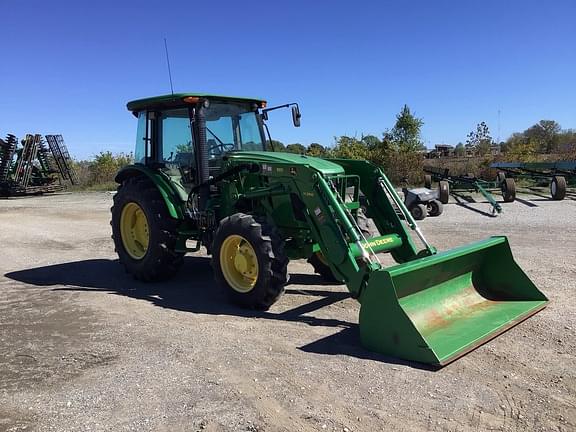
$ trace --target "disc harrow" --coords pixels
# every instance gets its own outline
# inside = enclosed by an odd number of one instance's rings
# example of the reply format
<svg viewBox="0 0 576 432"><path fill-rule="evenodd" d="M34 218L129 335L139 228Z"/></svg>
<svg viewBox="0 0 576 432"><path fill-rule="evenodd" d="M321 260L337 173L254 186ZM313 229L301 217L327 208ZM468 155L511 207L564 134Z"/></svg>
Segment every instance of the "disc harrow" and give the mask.
<svg viewBox="0 0 576 432"><path fill-rule="evenodd" d="M10 172L12 165L12 161L17 145L17 139L13 134L8 134L5 140L0 139L0 184L7 181L9 177Z"/></svg>
<svg viewBox="0 0 576 432"><path fill-rule="evenodd" d="M64 182L68 181L72 184L78 184L78 179L73 167L72 161L61 135L47 136L48 147L41 134L27 134L21 142L22 147L18 149L18 140L15 135L9 134L5 140L0 139L0 196L34 195L62 191L65 186Z"/></svg>
<svg viewBox="0 0 576 432"><path fill-rule="evenodd" d="M72 185L78 184L78 178L73 166L72 161L62 135L46 135L46 139L50 148L59 171L63 179L70 181Z"/></svg>

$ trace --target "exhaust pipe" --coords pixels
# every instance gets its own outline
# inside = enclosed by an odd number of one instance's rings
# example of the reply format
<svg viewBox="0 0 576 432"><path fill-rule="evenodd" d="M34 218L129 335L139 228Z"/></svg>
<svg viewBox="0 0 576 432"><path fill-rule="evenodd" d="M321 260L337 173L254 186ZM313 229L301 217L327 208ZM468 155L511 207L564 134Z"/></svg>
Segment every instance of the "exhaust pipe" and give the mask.
<svg viewBox="0 0 576 432"><path fill-rule="evenodd" d="M195 120L197 128L197 143L196 147L197 151L196 157L198 162L198 170L200 187L199 194L199 209L202 211L206 209L209 197L209 185L205 183L209 180L208 157L206 130L206 110L209 105L209 101L205 100L201 102L196 110L195 116Z"/></svg>

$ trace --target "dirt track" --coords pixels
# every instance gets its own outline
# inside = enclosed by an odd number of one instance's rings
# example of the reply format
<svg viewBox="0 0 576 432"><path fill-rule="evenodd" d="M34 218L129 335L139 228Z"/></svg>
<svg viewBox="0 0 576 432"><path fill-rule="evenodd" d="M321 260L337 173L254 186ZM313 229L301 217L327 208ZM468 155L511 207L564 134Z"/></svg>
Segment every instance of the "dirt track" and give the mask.
<svg viewBox="0 0 576 432"><path fill-rule="evenodd" d="M115 260L109 226L110 194L68 194L64 195L0 201L0 431L196 431L311 431L316 430L357 431L396 430L451 431L470 430L575 431L576 423L576 199L554 202L540 195L521 195L522 201L504 205L505 213L497 218L486 217L487 203L470 204L471 208L450 204L440 218L428 218L421 224L430 241L442 250L495 234L508 234L517 262L552 302L547 309L449 366L437 371L368 352L359 346L357 331L358 305L340 285L324 285L304 261L290 263L292 279L283 298L266 313L250 313L226 304L221 294L214 289L208 258L189 256L182 271L167 284L144 285L129 278Z"/></svg>

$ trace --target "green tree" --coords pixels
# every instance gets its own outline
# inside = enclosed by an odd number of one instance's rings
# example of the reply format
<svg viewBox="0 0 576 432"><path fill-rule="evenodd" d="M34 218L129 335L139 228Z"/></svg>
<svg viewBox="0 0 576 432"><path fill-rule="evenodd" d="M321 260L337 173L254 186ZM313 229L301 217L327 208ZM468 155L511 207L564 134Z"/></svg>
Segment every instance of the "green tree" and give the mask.
<svg viewBox="0 0 576 432"><path fill-rule="evenodd" d="M89 163L89 173L88 185L102 184L103 183L112 182L118 170L125 166L130 164L133 162L133 158L131 154L125 154L121 153L116 155L109 151L101 152L98 155L94 156L94 160Z"/></svg>
<svg viewBox="0 0 576 432"><path fill-rule="evenodd" d="M373 135L363 135L361 139L362 142L371 150L372 150L376 149L380 147L382 143L380 139L377 137Z"/></svg>
<svg viewBox="0 0 576 432"><path fill-rule="evenodd" d="M336 144L331 153L332 156L340 158L357 159L370 159L370 152L366 144L357 138L345 136L335 137Z"/></svg>
<svg viewBox="0 0 576 432"><path fill-rule="evenodd" d="M537 152L537 145L535 140L529 138L523 133L515 133L510 137L509 137L502 147L502 151L506 154L506 159L512 161L518 161L529 162L534 160Z"/></svg>
<svg viewBox="0 0 576 432"><path fill-rule="evenodd" d="M561 131L561 126L556 121L550 120L541 120L540 122L532 126L523 133L528 139L533 141L536 146L538 151L542 153L552 153L558 150L559 139L559 135Z"/></svg>
<svg viewBox="0 0 576 432"><path fill-rule="evenodd" d="M424 124L423 120L414 116L407 105L405 105L396 117L396 122L393 129L384 133L384 140L390 140L394 147L401 152L413 152L418 151L425 147L421 139L421 128Z"/></svg>
<svg viewBox="0 0 576 432"><path fill-rule="evenodd" d="M306 154L310 156L320 157L325 156L327 151L325 147L318 143L311 143L308 147L306 151Z"/></svg>
<svg viewBox="0 0 576 432"><path fill-rule="evenodd" d="M454 153L456 157L463 157L466 155L466 151L465 147L463 143L459 142L456 146L454 150Z"/></svg>
<svg viewBox="0 0 576 432"><path fill-rule="evenodd" d="M569 160L576 159L576 130L572 130L568 129L561 132L558 137L558 151L562 153L564 159Z"/></svg>
<svg viewBox="0 0 576 432"><path fill-rule="evenodd" d="M188 143L184 144L178 144L176 147L175 152L176 154L181 153L189 153L193 152L193 148L192 143L190 140Z"/></svg>
<svg viewBox="0 0 576 432"><path fill-rule="evenodd" d="M275 140L271 140L269 143L273 151L280 152L286 151L285 150L285 146L282 142Z"/></svg>
<svg viewBox="0 0 576 432"><path fill-rule="evenodd" d="M295 143L293 144L288 144L285 149L287 152L299 154L304 154L306 151L306 147L299 143Z"/></svg>
<svg viewBox="0 0 576 432"><path fill-rule="evenodd" d="M482 156L486 155L490 153L493 140L490 134L489 128L485 122L480 122L477 126L475 131L471 131L467 136L467 145L475 149L478 154Z"/></svg>

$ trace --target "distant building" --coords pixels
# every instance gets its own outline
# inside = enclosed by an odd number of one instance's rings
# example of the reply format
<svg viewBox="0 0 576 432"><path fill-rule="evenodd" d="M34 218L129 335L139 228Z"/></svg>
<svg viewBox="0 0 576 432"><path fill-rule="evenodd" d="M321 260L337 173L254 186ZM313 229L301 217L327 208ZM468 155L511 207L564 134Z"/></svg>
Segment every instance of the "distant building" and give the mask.
<svg viewBox="0 0 576 432"><path fill-rule="evenodd" d="M500 154L501 152L501 146L498 144L492 144L490 148L490 154L494 156L496 156Z"/></svg>
<svg viewBox="0 0 576 432"><path fill-rule="evenodd" d="M453 157L454 155L454 146L445 144L436 144L434 149L429 152L428 151L427 158L440 158Z"/></svg>

